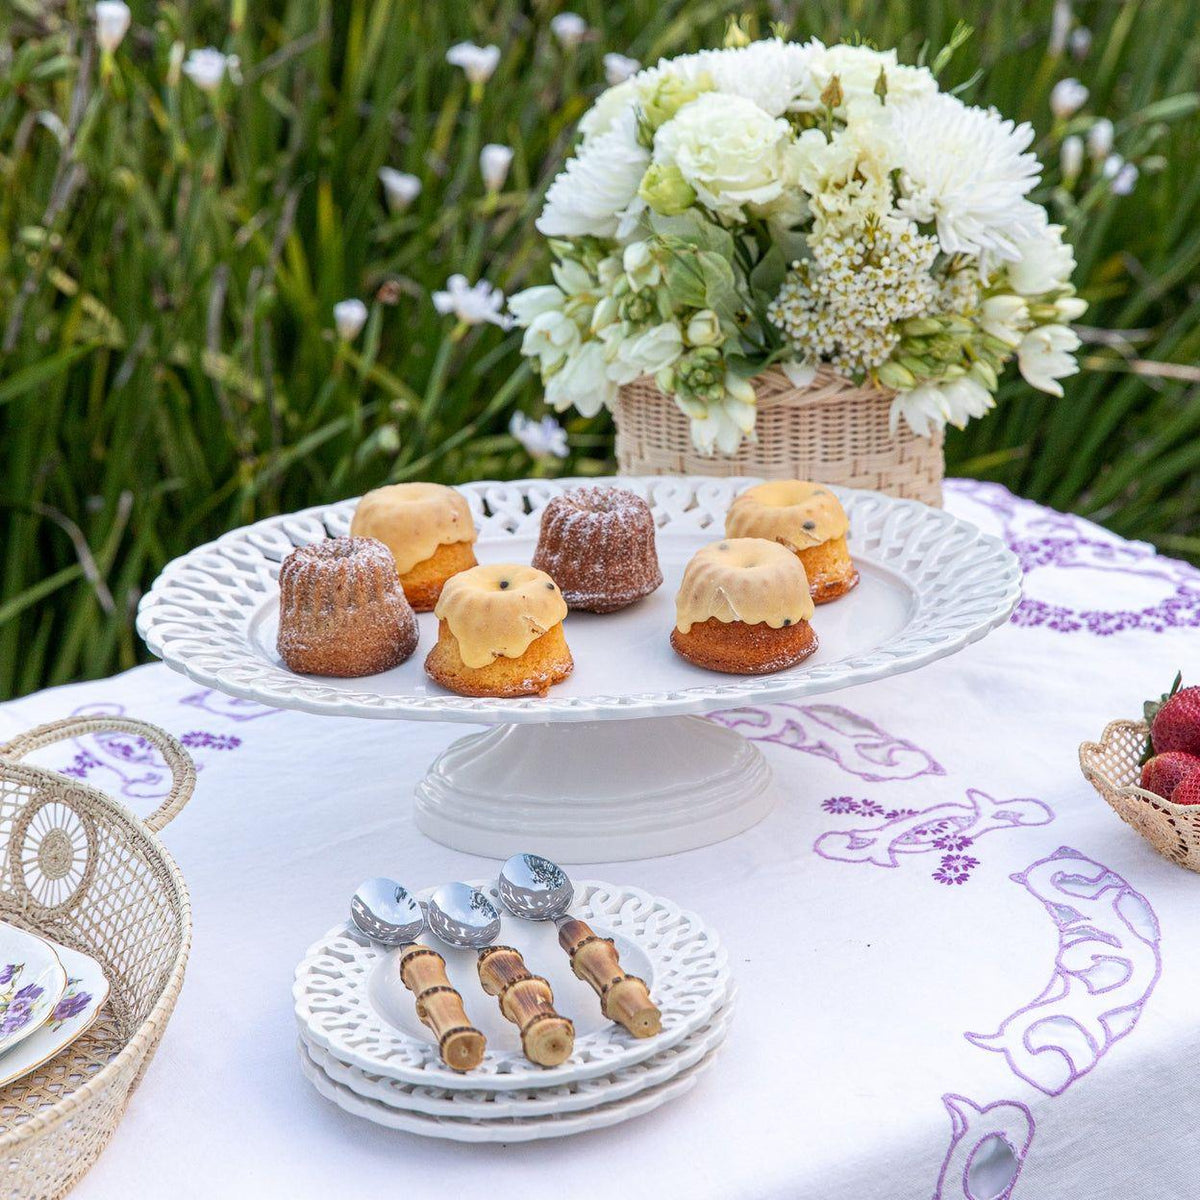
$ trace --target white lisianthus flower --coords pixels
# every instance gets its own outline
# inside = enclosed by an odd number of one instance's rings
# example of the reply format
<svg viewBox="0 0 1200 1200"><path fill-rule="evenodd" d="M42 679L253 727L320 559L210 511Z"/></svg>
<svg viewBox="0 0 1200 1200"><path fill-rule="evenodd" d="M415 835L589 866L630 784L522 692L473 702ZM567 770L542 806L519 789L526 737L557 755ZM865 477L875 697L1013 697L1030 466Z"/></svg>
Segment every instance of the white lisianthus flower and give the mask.
<svg viewBox="0 0 1200 1200"><path fill-rule="evenodd" d="M131 13L129 6L121 0L99 0L94 9L97 42L103 51L111 54L118 48L130 27Z"/></svg>
<svg viewBox="0 0 1200 1200"><path fill-rule="evenodd" d="M385 196L389 210L393 212L401 212L408 208L422 190L421 180L416 176L384 165L379 169L378 177L384 189Z"/></svg>
<svg viewBox="0 0 1200 1200"><path fill-rule="evenodd" d="M606 80L610 86L615 86L631 78L640 70L641 64L637 59L613 52L605 54L603 58Z"/></svg>
<svg viewBox="0 0 1200 1200"><path fill-rule="evenodd" d="M1038 209L1023 199L1038 181L1040 168L1036 155L1026 152L1035 135L1032 126L1002 119L995 111L968 107L949 94L936 93L901 106L891 106L889 128L895 160L901 171L900 211L918 222L935 221L941 247L946 253L991 254L1010 260L1016 253L1014 238L1028 231Z"/></svg>
<svg viewBox="0 0 1200 1200"><path fill-rule="evenodd" d="M462 274L455 274L448 279L446 290L432 293L432 301L437 312L444 315L454 314L461 323L468 325L491 323L505 330L511 326L511 320L503 312L505 300L504 293L483 279L471 286Z"/></svg>
<svg viewBox="0 0 1200 1200"><path fill-rule="evenodd" d="M546 236L557 237L595 236L608 238L619 234L628 208L636 201L638 188L650 159L649 152L638 142L635 112L627 106L605 133L586 139L549 187L542 212L536 223L538 230Z"/></svg>
<svg viewBox="0 0 1200 1200"><path fill-rule="evenodd" d="M1104 161L1112 150L1114 139L1114 126L1112 121L1106 118L1100 118L1089 129L1087 135L1087 144L1088 152L1094 161Z"/></svg>
<svg viewBox="0 0 1200 1200"><path fill-rule="evenodd" d="M563 46L569 48L577 46L588 36L588 26L586 20L578 14L573 12L564 12L554 15L549 24L551 32Z"/></svg>
<svg viewBox="0 0 1200 1200"><path fill-rule="evenodd" d="M1076 265L1073 249L1063 238L1064 226L1050 224L1044 209L1037 206L1030 206L1034 211L1029 230L1014 239L1014 248L1018 257L1006 264L1009 282L1015 291L1023 296L1034 296L1062 288L1068 284Z"/></svg>
<svg viewBox="0 0 1200 1200"><path fill-rule="evenodd" d="M1029 326L1029 314L1027 302L1019 295L1002 294L990 297L981 304L979 319L981 329L1014 350L1021 342L1024 331Z"/></svg>
<svg viewBox="0 0 1200 1200"><path fill-rule="evenodd" d="M603 406L610 406L616 397L617 386L607 378L604 344L597 339L584 343L546 383L545 400L558 411L573 407L584 417L594 416Z"/></svg>
<svg viewBox="0 0 1200 1200"><path fill-rule="evenodd" d="M362 330L368 317L368 309L360 299L354 298L338 302L333 307L334 322L339 338L347 343L355 340Z"/></svg>
<svg viewBox="0 0 1200 1200"><path fill-rule="evenodd" d="M489 143L480 150L480 170L488 193L497 193L501 191L506 181L514 155L514 150L505 144Z"/></svg>
<svg viewBox="0 0 1200 1200"><path fill-rule="evenodd" d="M551 310L540 313L527 324L520 351L527 357L537 357L543 375L551 373L567 357L578 349L581 344L581 336L577 325L560 310Z"/></svg>
<svg viewBox="0 0 1200 1200"><path fill-rule="evenodd" d="M895 49L880 51L869 47L838 44L812 56L808 64L811 77L811 82L802 107L807 111L816 111L822 107L821 97L836 75L843 97L842 108L863 113L877 112L888 105L908 102L937 93L937 82L929 68L900 64ZM887 95L882 105L876 91L882 71Z"/></svg>
<svg viewBox="0 0 1200 1200"><path fill-rule="evenodd" d="M619 337L619 326L609 326L602 335L607 343L609 361L607 371L608 378L616 385L629 384L643 374L652 375L672 365L682 355L684 348L682 334L678 325L668 321L631 337ZM616 337L608 333L615 330Z"/></svg>
<svg viewBox="0 0 1200 1200"><path fill-rule="evenodd" d="M1082 170L1084 158L1084 142L1078 135L1070 135L1064 139L1060 148L1060 169L1064 182L1070 185L1077 180Z"/></svg>
<svg viewBox="0 0 1200 1200"><path fill-rule="evenodd" d="M791 142L791 127L787 121L772 117L746 98L708 92L682 107L655 135L654 154L656 162L677 167L686 182L695 189L699 202L725 219L744 220L747 206L760 213L781 197L785 184L785 153Z"/></svg>
<svg viewBox="0 0 1200 1200"><path fill-rule="evenodd" d="M1064 121L1084 106L1089 96L1089 89L1076 78L1066 78L1057 82L1052 89L1049 100L1051 111L1056 119Z"/></svg>
<svg viewBox="0 0 1200 1200"><path fill-rule="evenodd" d="M1034 328L1026 334L1017 350L1018 364L1022 376L1035 388L1059 397L1063 396L1063 387L1056 381L1077 373L1079 368L1073 353L1080 346L1080 338L1067 326L1051 324Z"/></svg>
<svg viewBox="0 0 1200 1200"><path fill-rule="evenodd" d="M237 65L237 57L228 56L213 47L199 49L192 49L182 65L182 71L196 87L209 94L216 92L224 79Z"/></svg>
<svg viewBox="0 0 1200 1200"><path fill-rule="evenodd" d="M492 45L483 47L467 42L452 45L446 52L446 60L450 65L460 67L464 72L469 82L476 85L483 85L490 79L499 63L501 52L498 46Z"/></svg>
<svg viewBox="0 0 1200 1200"><path fill-rule="evenodd" d="M509 432L533 458L567 458L569 454L566 431L553 417L548 415L535 422L523 412L515 411L510 419Z"/></svg>

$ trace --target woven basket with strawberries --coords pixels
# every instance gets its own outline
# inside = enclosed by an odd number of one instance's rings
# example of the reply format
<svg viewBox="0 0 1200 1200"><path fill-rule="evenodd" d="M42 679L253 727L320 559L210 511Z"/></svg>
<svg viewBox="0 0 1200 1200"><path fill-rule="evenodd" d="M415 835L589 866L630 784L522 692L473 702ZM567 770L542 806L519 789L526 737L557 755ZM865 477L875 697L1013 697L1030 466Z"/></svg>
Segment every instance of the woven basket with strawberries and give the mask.
<svg viewBox="0 0 1200 1200"><path fill-rule="evenodd" d="M1188 869L1200 872L1200 687L1180 688L1181 676L1177 676L1172 690L1157 701L1146 702L1144 721L1119 720L1108 724L1098 743L1083 743L1079 751L1082 773L1114 810L1161 854Z"/></svg>

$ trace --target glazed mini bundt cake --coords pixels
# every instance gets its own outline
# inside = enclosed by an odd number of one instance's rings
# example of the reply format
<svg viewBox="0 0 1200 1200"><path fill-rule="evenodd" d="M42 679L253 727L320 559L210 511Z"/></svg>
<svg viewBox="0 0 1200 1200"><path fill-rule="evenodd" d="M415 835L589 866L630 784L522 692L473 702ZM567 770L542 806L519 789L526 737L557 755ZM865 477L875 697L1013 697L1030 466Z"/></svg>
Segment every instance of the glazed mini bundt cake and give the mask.
<svg viewBox="0 0 1200 1200"><path fill-rule="evenodd" d="M809 622L815 609L803 566L795 554L775 542L757 538L727 539L700 549L688 564L676 599L677 621L670 642L679 655L704 668L734 674L762 674L789 668L815 652L819 642Z"/></svg>
<svg viewBox="0 0 1200 1200"><path fill-rule="evenodd" d="M550 576L528 565L489 564L461 572L447 581L434 612L439 621L438 641L427 656L425 667L430 677L450 690L469 696L511 697L545 693L572 672L573 661L563 633L563 621L569 610L560 590Z"/></svg>
<svg viewBox="0 0 1200 1200"><path fill-rule="evenodd" d="M417 612L433 610L445 580L477 564L473 546L477 535L469 505L461 493L443 485L419 482L384 486L367 493L358 501L350 528L350 534L377 538L391 550L404 592Z"/></svg>
<svg viewBox="0 0 1200 1200"><path fill-rule="evenodd" d="M663 581L655 546L655 522L648 504L634 493L613 486L575 489L551 500L543 510L538 543L532 561L533 566L549 574L558 584L569 608L606 614L624 608L656 590Z"/></svg>
<svg viewBox="0 0 1200 1200"><path fill-rule="evenodd" d="M819 484L796 480L777 480L754 486L737 496L728 510L725 531L729 538L763 538L779 543L795 553L805 568L815 604L822 604L841 597L857 585L860 579L847 549L848 520L842 505L829 489Z"/></svg>
<svg viewBox="0 0 1200 1200"><path fill-rule="evenodd" d="M409 658L419 639L415 615L399 583L392 555L380 541L362 537L338 537L299 547L286 557L279 572L280 607L277 649L286 666L296 673L340 677L357 677L389 670Z"/></svg>

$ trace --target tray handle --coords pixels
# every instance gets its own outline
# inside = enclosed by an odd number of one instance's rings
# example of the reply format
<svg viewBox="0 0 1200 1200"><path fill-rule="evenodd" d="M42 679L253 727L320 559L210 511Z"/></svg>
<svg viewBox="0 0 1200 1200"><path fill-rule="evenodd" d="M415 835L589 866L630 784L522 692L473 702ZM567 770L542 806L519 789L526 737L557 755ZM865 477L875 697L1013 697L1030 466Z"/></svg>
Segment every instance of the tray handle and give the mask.
<svg viewBox="0 0 1200 1200"><path fill-rule="evenodd" d="M83 735L107 732L123 732L142 738L158 750L172 773L172 789L157 808L142 820L148 829L156 833L163 829L184 807L193 794L197 776L195 766L190 756L178 740L157 726L136 719L111 716L70 717L38 726L0 745L0 757L19 759L47 745Z"/></svg>

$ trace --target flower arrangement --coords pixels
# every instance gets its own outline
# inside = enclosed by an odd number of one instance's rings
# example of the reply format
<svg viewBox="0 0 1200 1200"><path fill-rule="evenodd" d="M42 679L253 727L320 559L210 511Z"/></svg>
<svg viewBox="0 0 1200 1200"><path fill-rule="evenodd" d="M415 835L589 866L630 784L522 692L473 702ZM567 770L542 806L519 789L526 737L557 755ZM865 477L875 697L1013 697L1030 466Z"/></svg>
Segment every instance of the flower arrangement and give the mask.
<svg viewBox="0 0 1200 1200"><path fill-rule="evenodd" d="M800 387L824 364L855 382L893 390L892 430L903 418L919 436L982 415L993 406L1000 372L1014 355L1027 382L1061 397L1060 379L1075 372L1078 338L1068 325L1086 309L1071 287L1074 254L1043 208L1027 198L1041 176L1031 129L940 91L934 70L899 63L893 50L773 39L661 61L605 90L580 122L581 143L548 190L536 228L551 240L553 282L512 296L509 309L524 332L521 352L537 362L550 406L590 415L614 401L619 387L647 375L690 417L692 439L701 451L732 453L755 430L755 375L776 364Z"/></svg>

